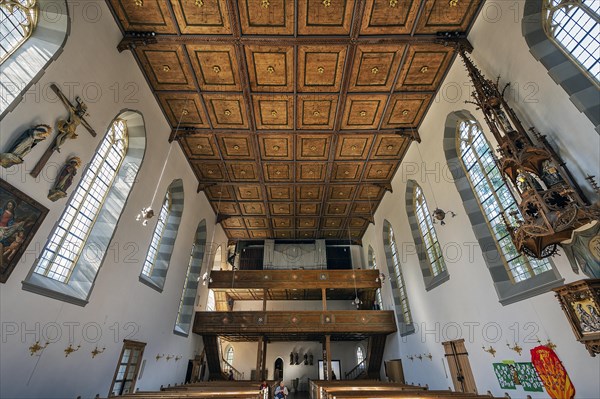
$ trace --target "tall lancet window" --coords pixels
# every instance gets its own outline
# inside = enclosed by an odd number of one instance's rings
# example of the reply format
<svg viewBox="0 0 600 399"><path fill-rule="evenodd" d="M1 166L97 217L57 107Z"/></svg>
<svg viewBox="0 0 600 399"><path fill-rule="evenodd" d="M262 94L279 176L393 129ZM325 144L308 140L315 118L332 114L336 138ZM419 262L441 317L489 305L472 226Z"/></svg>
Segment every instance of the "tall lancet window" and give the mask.
<svg viewBox="0 0 600 399"><path fill-rule="evenodd" d="M168 190L163 201L156 226L154 231L143 268L142 273L147 276L150 276L156 259L158 255L158 249L161 243L165 229L168 216L171 209L171 195Z"/></svg>
<svg viewBox="0 0 600 399"><path fill-rule="evenodd" d="M368 248L368 262L369 268L374 270L378 270L378 269L374 252L373 248L370 245ZM376 302L379 308L379 309L383 309L383 304L381 292L381 289L378 288L376 291Z"/></svg>
<svg viewBox="0 0 600 399"><path fill-rule="evenodd" d="M35 273L39 274L62 283L68 282L94 225L120 169L128 148L128 141L127 126L124 120L118 119L113 123L105 137L73 194L46 245L35 268ZM84 256L93 256L90 252Z"/></svg>
<svg viewBox="0 0 600 399"><path fill-rule="evenodd" d="M515 284L552 269L548 260L529 259L517 251L509 234L501 215L503 211L507 217L514 221L519 212L512 194L504 181L494 160L490 146L477 122L471 120L459 122L457 133L457 147L468 179L490 227L493 233L500 252L510 276Z"/></svg>
<svg viewBox="0 0 600 399"><path fill-rule="evenodd" d="M600 83L600 1L596 0L543 0L543 23L544 29L549 38L553 41L578 65L598 84Z"/></svg>
<svg viewBox="0 0 600 399"><path fill-rule="evenodd" d="M413 190L413 208L417 218L420 235L423 245L422 250L426 256L432 273L434 277L446 270L446 266L443 257L442 252L428 206L421 188L418 184L415 184Z"/></svg>
<svg viewBox="0 0 600 399"><path fill-rule="evenodd" d="M38 19L38 10L39 6L37 0L2 0L0 3L0 65L16 50L30 38L37 25Z"/></svg>

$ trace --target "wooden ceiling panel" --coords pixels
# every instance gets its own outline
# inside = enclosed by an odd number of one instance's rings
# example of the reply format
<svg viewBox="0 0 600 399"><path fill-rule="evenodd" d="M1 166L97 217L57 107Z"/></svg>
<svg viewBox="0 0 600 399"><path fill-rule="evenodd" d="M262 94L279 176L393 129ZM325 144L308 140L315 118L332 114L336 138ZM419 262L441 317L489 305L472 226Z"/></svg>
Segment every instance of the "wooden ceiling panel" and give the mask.
<svg viewBox="0 0 600 399"><path fill-rule="evenodd" d="M298 92L337 92L340 90L343 76L343 68L347 51L347 46L300 46L298 49L298 72L299 76L298 83Z"/></svg>
<svg viewBox="0 0 600 399"><path fill-rule="evenodd" d="M108 4L124 36L117 50L131 50L171 127L169 138L178 141L207 197L230 239L302 239L311 238L360 239L369 225L368 220L384 196L412 140L419 137L417 130L454 57L455 43L464 41L482 0L292 0L108 0ZM442 46L439 32L458 31L457 37L444 35ZM227 306L224 299L217 306Z"/></svg>
<svg viewBox="0 0 600 399"><path fill-rule="evenodd" d="M293 129L294 125L294 118L293 114L294 104L294 99L293 95L265 95L253 95L253 101L254 107L256 128L260 130L267 129Z"/></svg>
<svg viewBox="0 0 600 399"><path fill-rule="evenodd" d="M432 99L432 95L425 93L397 93L392 96L384 118L382 128L410 128L418 125L422 119L427 108Z"/></svg>
<svg viewBox="0 0 600 399"><path fill-rule="evenodd" d="M239 201L262 201L264 200L262 192L261 186L257 184L250 185L240 185L236 187L236 196Z"/></svg>
<svg viewBox="0 0 600 399"><path fill-rule="evenodd" d="M330 216L343 216L347 214L350 209L350 202L330 202L326 204L325 215Z"/></svg>
<svg viewBox="0 0 600 399"><path fill-rule="evenodd" d="M257 181L259 178L259 174L257 166L255 163L245 162L228 162L227 167L229 172L229 176L232 181Z"/></svg>
<svg viewBox="0 0 600 399"><path fill-rule="evenodd" d="M231 201L235 200L234 190L232 186L226 185L209 185L205 190L206 195L209 200L214 202L225 201Z"/></svg>
<svg viewBox="0 0 600 399"><path fill-rule="evenodd" d="M298 101L297 124L297 129L328 130L333 130L338 100L339 95L298 95Z"/></svg>
<svg viewBox="0 0 600 399"><path fill-rule="evenodd" d="M294 88L293 68L294 64L294 49L290 46L286 47L268 46L253 46L247 45L245 48L251 90L255 92L293 92Z"/></svg>
<svg viewBox="0 0 600 399"><path fill-rule="evenodd" d="M320 185L299 185L296 190L296 201L317 201L321 202L323 198L323 194L324 188Z"/></svg>
<svg viewBox="0 0 600 399"><path fill-rule="evenodd" d="M347 96L342 124L342 129L377 129L388 97L387 95L379 94L368 95L360 94L351 94Z"/></svg>
<svg viewBox="0 0 600 399"><path fill-rule="evenodd" d="M339 136L336 151L336 160L366 160L373 141L373 135L351 134L344 134Z"/></svg>
<svg viewBox="0 0 600 399"><path fill-rule="evenodd" d="M288 163L264 163L263 166L265 181L272 182L293 181L293 172L292 165Z"/></svg>
<svg viewBox="0 0 600 399"><path fill-rule="evenodd" d="M192 164L197 174L202 180L210 182L219 181L225 181L227 177L226 170L221 162L194 161Z"/></svg>
<svg viewBox="0 0 600 399"><path fill-rule="evenodd" d="M220 128L247 129L248 127L247 119L246 115L245 102L241 94L204 94L203 97L208 110L213 127Z"/></svg>
<svg viewBox="0 0 600 399"><path fill-rule="evenodd" d="M410 143L408 139L395 134L393 135L384 135L380 134L376 137L371 156L371 159L401 159L408 148Z"/></svg>
<svg viewBox="0 0 600 399"><path fill-rule="evenodd" d="M396 90L401 91L433 91L437 89L450 62L454 51L452 47L433 44L410 45L407 56L396 85Z"/></svg>
<svg viewBox="0 0 600 399"><path fill-rule="evenodd" d="M439 32L447 32L452 31L465 32L472 21L474 16L477 11L482 0L461 0L454 2L450 2L446 0L426 0L424 9L417 25L416 34L429 34Z"/></svg>
<svg viewBox="0 0 600 399"><path fill-rule="evenodd" d="M336 162L333 166L332 174L331 179L334 182L340 182L355 181L359 180L363 168L363 164L355 162Z"/></svg>
<svg viewBox="0 0 600 399"><path fill-rule="evenodd" d="M294 190L293 187L286 185L278 185L274 186L269 184L267 187L267 195L269 201L293 201Z"/></svg>
<svg viewBox="0 0 600 399"><path fill-rule="evenodd" d="M329 35L349 35L355 0L301 0L298 5L298 33L301 35L323 35L325 31Z"/></svg>
<svg viewBox="0 0 600 399"><path fill-rule="evenodd" d="M294 214L293 204L280 202L281 203L271 203L269 204L270 210L271 215L278 216L290 216Z"/></svg>
<svg viewBox="0 0 600 399"><path fill-rule="evenodd" d="M186 155L189 159L219 159L219 153L212 134L206 134L202 133L200 134L188 135L181 139L180 141Z"/></svg>
<svg viewBox="0 0 600 399"><path fill-rule="evenodd" d="M343 225L344 220L343 218L335 217L327 217L323 219L323 223L321 227L325 229L341 229Z"/></svg>
<svg viewBox="0 0 600 399"><path fill-rule="evenodd" d="M325 178L326 174L326 164L321 162L322 163L310 162L296 162L296 181L301 182L323 182Z"/></svg>
<svg viewBox="0 0 600 399"><path fill-rule="evenodd" d="M364 185L359 188L357 193L356 200L365 200L370 202L373 201L380 201L385 193L385 191L383 188L373 185Z"/></svg>
<svg viewBox="0 0 600 399"><path fill-rule="evenodd" d="M332 136L328 134L316 134L314 135L303 134L297 135L296 146L297 153L296 156L297 160L328 160L329 154Z"/></svg>
<svg viewBox="0 0 600 399"><path fill-rule="evenodd" d="M178 126L183 127L209 128L210 126L199 95L194 93L160 92L157 95L160 103L173 129Z"/></svg>
<svg viewBox="0 0 600 399"><path fill-rule="evenodd" d="M226 0L204 0L200 1L184 0L170 0L172 5L173 11L176 17L181 33L186 34L197 34L202 35L219 34L224 35L232 33L226 4Z"/></svg>
<svg viewBox="0 0 600 399"><path fill-rule="evenodd" d="M222 222L222 226L227 229L245 228L244 219L240 217L227 217L229 218L225 218Z"/></svg>
<svg viewBox="0 0 600 399"><path fill-rule="evenodd" d="M375 92L380 91L389 92L393 84L405 47L404 45L398 45L394 46L386 45L363 45L358 47L356 52L349 91L354 92Z"/></svg>
<svg viewBox="0 0 600 399"><path fill-rule="evenodd" d="M219 134L217 137L221 153L224 159L230 159L241 160L239 159L250 160L255 159L255 156L252 143L252 136L244 134Z"/></svg>
<svg viewBox="0 0 600 399"><path fill-rule="evenodd" d="M356 190L356 185L332 185L329 187L328 200L331 201L350 201L353 197Z"/></svg>
<svg viewBox="0 0 600 399"><path fill-rule="evenodd" d="M214 45L210 44L196 45L188 44L186 48L196 76L200 89L204 91L228 91L241 92L242 90L239 75L239 67L235 53L235 47L232 45L224 44Z"/></svg>
<svg viewBox="0 0 600 399"><path fill-rule="evenodd" d="M386 162L368 162L366 166L365 171L364 181L390 181L392 178L397 167L399 163L395 161L390 161Z"/></svg>
<svg viewBox="0 0 600 399"><path fill-rule="evenodd" d="M246 216L263 215L265 215L265 207L263 202L241 202L239 203L240 209L242 214Z"/></svg>
<svg viewBox="0 0 600 399"><path fill-rule="evenodd" d="M313 217L312 218L308 217L300 217L302 218L297 218L296 225L298 229L314 229L318 228L319 218Z"/></svg>
<svg viewBox="0 0 600 399"><path fill-rule="evenodd" d="M321 203L297 203L296 206L296 214L302 216L317 216L319 215ZM299 225L296 226L299 227Z"/></svg>
<svg viewBox="0 0 600 399"><path fill-rule="evenodd" d="M267 218L261 217L246 217L244 219L246 226L250 229L268 229L269 227L269 223Z"/></svg>
<svg viewBox="0 0 600 399"><path fill-rule="evenodd" d="M185 58L185 52L181 46L161 45L152 45L152 46L137 48L136 51L141 64L154 90L195 90L195 84L188 64Z"/></svg>
<svg viewBox="0 0 600 399"><path fill-rule="evenodd" d="M294 219L290 217L273 217L272 219L271 217L272 227L274 229L280 229L293 228L294 226Z"/></svg>
<svg viewBox="0 0 600 399"><path fill-rule="evenodd" d="M368 35L391 35L410 34L413 28L421 1L415 0L367 0L361 30L361 34Z"/></svg>
<svg viewBox="0 0 600 399"><path fill-rule="evenodd" d="M177 30L174 22L171 16L167 3L163 0L145 0L140 7L135 1L125 0L109 0L123 26L124 30L129 31L153 31L159 33L176 34Z"/></svg>
<svg viewBox="0 0 600 399"><path fill-rule="evenodd" d="M258 137L261 156L263 160L293 160L293 136L289 135L270 134L268 135L261 135Z"/></svg>
<svg viewBox="0 0 600 399"><path fill-rule="evenodd" d="M294 0L240 0L237 2L239 10L242 33L252 35L294 35Z"/></svg>

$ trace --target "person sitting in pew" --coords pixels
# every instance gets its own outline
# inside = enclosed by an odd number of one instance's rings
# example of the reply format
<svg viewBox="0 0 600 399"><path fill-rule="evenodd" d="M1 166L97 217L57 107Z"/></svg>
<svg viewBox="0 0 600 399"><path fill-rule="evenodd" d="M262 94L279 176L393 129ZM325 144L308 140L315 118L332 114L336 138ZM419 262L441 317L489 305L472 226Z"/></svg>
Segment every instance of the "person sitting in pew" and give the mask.
<svg viewBox="0 0 600 399"><path fill-rule="evenodd" d="M285 388L285 386L283 381L281 381L279 385L275 390L275 396L274 394L275 399L286 399L289 393L286 386Z"/></svg>

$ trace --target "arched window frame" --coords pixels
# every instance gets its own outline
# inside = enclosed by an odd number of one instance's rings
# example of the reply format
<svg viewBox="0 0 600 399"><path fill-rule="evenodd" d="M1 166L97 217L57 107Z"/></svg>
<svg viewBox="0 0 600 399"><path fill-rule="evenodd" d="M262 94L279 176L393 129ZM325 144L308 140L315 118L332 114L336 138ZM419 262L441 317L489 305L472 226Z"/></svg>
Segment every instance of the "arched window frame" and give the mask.
<svg viewBox="0 0 600 399"><path fill-rule="evenodd" d="M374 252L373 248L369 245L368 250L368 261L369 269L378 270L378 269ZM376 291L376 301L378 305L380 310L383 310L383 302L380 288L379 287Z"/></svg>
<svg viewBox="0 0 600 399"><path fill-rule="evenodd" d="M3 27L9 30L0 42L0 65L9 58L11 54L15 52L20 47L31 37L37 25L38 20L39 6L37 0L6 0L0 3L0 13L2 17ZM12 43L8 42L10 37L15 41Z"/></svg>
<svg viewBox="0 0 600 399"><path fill-rule="evenodd" d="M4 118L6 114L15 108L29 88L39 80L52 62L57 59L65 45L70 32L70 19L66 0L37 0L39 14L36 27L28 38L16 48L1 62L2 74L0 74L0 121Z"/></svg>
<svg viewBox="0 0 600 399"><path fill-rule="evenodd" d="M461 197L465 211L470 220L473 231L478 241L483 257L491 275L501 305L508 305L549 291L553 288L562 285L564 281L550 259L549 262L551 269L520 282L514 282L511 278L500 253L494 236L468 178L460 156L457 137L460 123L464 121L472 121L477 123L476 119L467 111L457 111L449 114L446 120L443 141L445 156L455 184Z"/></svg>
<svg viewBox="0 0 600 399"><path fill-rule="evenodd" d="M225 359L228 364L232 366L233 366L234 356L234 349L232 346L228 346L225 353Z"/></svg>
<svg viewBox="0 0 600 399"><path fill-rule="evenodd" d="M525 0L522 24L522 33L533 57L539 61L547 70L550 77L568 93L571 101L579 111L584 113L596 127L596 131L600 134L600 96L597 95L599 86L597 81L584 72L581 66L570 57L566 55L564 49L547 35L544 26L544 17L543 2L539 0Z"/></svg>
<svg viewBox="0 0 600 399"><path fill-rule="evenodd" d="M183 181L180 179L176 179L169 186L163 200L153 233L139 280L143 283L160 292L162 292L165 282L170 262L183 212L184 200L184 194Z"/></svg>
<svg viewBox="0 0 600 399"><path fill-rule="evenodd" d="M418 259L426 290L428 291L442 284L450 278L443 256L442 250L439 244L432 218L422 189L415 180L409 180L407 183L405 199L406 201L406 209Z"/></svg>
<svg viewBox="0 0 600 399"><path fill-rule="evenodd" d="M96 278L107 252L108 247L113 236L142 162L146 143L145 129L142 115L133 111L125 111L113 120L95 152L94 157L84 172L80 181L70 196L67 207L53 229L45 246L23 283L23 289L81 306L86 306ZM77 253L70 261L62 264L67 267L67 272L49 274L52 251L51 242L57 237L56 233L62 224L67 221L68 213L75 209L69 204L76 204L83 194L85 199L88 192L83 186L89 181L85 178L95 171L94 161L109 138L113 125L122 121L127 125L127 149L118 169L103 199L98 206L98 211L94 213L93 220L80 245L74 245L69 248L61 246L59 250ZM65 277L57 279L58 275ZM46 264L41 263L46 259Z"/></svg>
<svg viewBox="0 0 600 399"><path fill-rule="evenodd" d="M361 345L357 345L356 352L357 365L361 364L365 359L364 353L363 349Z"/></svg>
<svg viewBox="0 0 600 399"><path fill-rule="evenodd" d="M543 12L543 27L548 38L558 46L566 56L570 58L595 85L600 86L600 56L594 53L600 52L600 39L598 30L600 26L600 3L596 0L543 0L542 8ZM579 37L582 32L583 36Z"/></svg>
<svg viewBox="0 0 600 399"><path fill-rule="evenodd" d="M413 323L408 296L400 262L399 254L392 226L387 220L384 220L383 229L383 241L389 275L396 277L390 280L392 292L399 330L401 336L409 335L415 332L415 328Z"/></svg>
<svg viewBox="0 0 600 399"><path fill-rule="evenodd" d="M182 295L179 304L174 330L174 334L185 336L189 335L194 313L198 288L205 254L207 234L206 226L206 222L203 218L199 223L195 233L194 242L192 246L189 262L183 286Z"/></svg>

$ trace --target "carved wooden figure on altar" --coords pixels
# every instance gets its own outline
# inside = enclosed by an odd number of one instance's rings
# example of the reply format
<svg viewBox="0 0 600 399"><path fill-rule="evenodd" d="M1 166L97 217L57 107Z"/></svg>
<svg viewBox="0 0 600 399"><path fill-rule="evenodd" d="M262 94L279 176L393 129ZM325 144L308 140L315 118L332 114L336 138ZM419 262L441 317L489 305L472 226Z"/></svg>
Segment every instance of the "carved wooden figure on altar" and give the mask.
<svg viewBox="0 0 600 399"><path fill-rule="evenodd" d="M54 187L49 191L48 198L52 201L56 201L67 196L67 189L71 186L74 177L77 173L78 168L80 167L82 162L79 157L74 156L69 158L58 176L55 183Z"/></svg>
<svg viewBox="0 0 600 399"><path fill-rule="evenodd" d="M10 149L5 153L0 153L0 165L6 168L22 163L25 156L40 142L46 139L52 133L52 129L49 125L40 124L28 129L18 138Z"/></svg>

